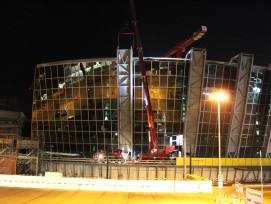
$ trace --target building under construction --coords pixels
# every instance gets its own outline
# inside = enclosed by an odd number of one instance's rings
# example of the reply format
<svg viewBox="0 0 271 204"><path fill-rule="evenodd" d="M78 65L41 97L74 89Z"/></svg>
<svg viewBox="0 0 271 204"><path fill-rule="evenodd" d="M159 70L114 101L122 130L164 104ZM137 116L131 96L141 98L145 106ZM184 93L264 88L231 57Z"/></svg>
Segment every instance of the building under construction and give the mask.
<svg viewBox="0 0 271 204"><path fill-rule="evenodd" d="M144 58L153 112L153 119L156 131L159 148L164 148L169 145L182 146L178 141L176 145L176 136L183 136L186 140L187 152L196 157L218 157L218 116L217 103L209 99L208 95L218 90L222 90L228 94L228 100L220 105L220 127L222 157L238 158L257 157L261 149L263 157L270 157L271 151L270 141L271 77L271 68L253 65L254 55L241 53L233 57L227 62L209 61L205 49L191 49L184 58L162 58L152 57ZM117 49L117 58L109 58L89 59L55 62L37 65L35 72L35 83L33 97L32 128L32 137L40 140L40 151L45 152L56 152L66 154L84 155L89 158L93 152L103 150L109 153L118 148L127 150L133 158L139 153L147 152L149 139L147 115L145 108L141 74L138 58L133 56L132 50L126 49Z"/></svg>
<svg viewBox="0 0 271 204"><path fill-rule="evenodd" d="M19 111L18 104L16 99L1 98L0 101L0 174L30 174L34 175L37 174L38 154L38 141L33 141L30 136L25 130L30 122L23 113Z"/></svg>
<svg viewBox="0 0 271 204"><path fill-rule="evenodd" d="M114 156L116 149L121 152L119 156L127 156L132 159L145 158L153 160L162 155L168 160L172 159L170 152L178 152L173 157L179 157L188 155L192 158L219 158L219 172L216 176L221 176L220 167L220 158L228 158L233 160L239 158L271 158L271 67L266 67L254 65L254 54L240 53L225 62L208 60L206 49L193 48L183 56L186 47L205 34L207 28L203 26L188 39L178 44L171 50L161 57L143 57L135 11L131 3L134 27L137 44L138 56L134 56L134 47L117 48L116 57L70 60L38 64L35 69L33 87L33 96L31 130L31 135L26 138L22 137L22 115L18 112L1 112L1 134L0 140L1 172L12 174L29 174L36 175L43 172L61 172L66 176L103 177L104 173L104 166L89 159L95 157L100 151L107 158L106 173L107 178L116 173L119 179L126 172L128 179L142 177L143 167L147 179L157 179L163 171L162 177L168 178L169 170L172 177L176 179L178 175L187 171L181 167L155 166L126 166L124 171L119 167L109 166L108 156ZM223 93L228 99L216 98L217 93ZM238 169L234 169L230 176L236 177ZM271 171L266 169L266 177L271 177ZM213 170L208 165L210 178ZM152 167L154 174L149 174ZM255 171L248 168L248 172ZM200 168L206 168L203 164ZM153 152L164 152L159 154Z"/></svg>
<svg viewBox="0 0 271 204"><path fill-rule="evenodd" d="M92 158L96 152L103 150L110 156L115 149L121 149L128 153L132 158L136 159L138 154L147 153L149 149L149 137L148 118L146 108L146 98L143 87L141 69L138 57L134 57L132 49L117 49L117 57L73 60L38 64L35 68L31 135L23 136L22 132L25 116L14 107L10 101L1 100L1 131L0 144L1 162L0 169L2 174L27 174L36 175L49 169L48 162L55 158L65 158L65 161L71 161L75 158ZM152 108L152 117L155 129L159 149L166 149L172 147L181 153L185 152L193 157L210 158L217 158L219 154L219 137L221 141L221 158L259 158L261 153L262 158L271 158L271 130L270 110L271 106L271 68L253 65L254 55L241 53L233 57L227 62L212 61L208 60L206 50L193 48L183 58L153 57L144 58ZM217 101L211 100L209 96L217 92L221 90L228 95L228 99L218 105Z"/></svg>
<svg viewBox="0 0 271 204"><path fill-rule="evenodd" d="M66 176L76 176L99 177L108 176L108 168L112 175L120 170L115 170L110 166L105 169L89 159L98 151L103 150L110 156L115 149L121 149L128 153L132 158L136 159L138 154L147 153L149 149L149 136L148 119L145 102L146 98L143 87L141 70L138 57L134 57L132 49L117 49L117 57L73 60L38 64L35 68L31 133L30 137L23 137L21 133L24 119L24 115L17 111L12 111L5 107L1 111L1 173L8 174L27 174L36 175L40 172L51 171L60 171ZM221 140L221 158L270 158L271 152L270 140L271 78L271 68L253 65L254 55L241 53L233 57L227 62L211 61L207 59L207 53L205 49L192 48L183 58L156 57L148 57L144 59L152 108L152 117L159 149L175 148L179 153L184 151L192 157L201 158L217 158L219 154L219 136ZM209 96L217 92L221 90L228 95L227 101L221 102L218 110L217 101L210 100ZM170 166L167 173L160 177L166 177L171 171L171 178L176 178L176 172L184 167ZM143 177L140 172L150 170L138 168L148 168L137 165L133 171L138 173L129 173L128 178L136 174L136 178ZM147 172L148 179L157 178L164 168L155 167L156 174L152 177ZM268 169L266 176L271 177ZM124 174L119 172L117 177ZM236 174L236 168L232 176Z"/></svg>

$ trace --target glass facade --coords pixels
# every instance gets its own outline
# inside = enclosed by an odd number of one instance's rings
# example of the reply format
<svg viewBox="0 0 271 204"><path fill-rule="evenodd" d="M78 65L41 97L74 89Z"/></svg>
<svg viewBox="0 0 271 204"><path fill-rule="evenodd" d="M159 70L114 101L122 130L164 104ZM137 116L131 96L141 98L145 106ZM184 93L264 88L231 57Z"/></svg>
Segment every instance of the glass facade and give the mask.
<svg viewBox="0 0 271 204"><path fill-rule="evenodd" d="M62 153L68 156L75 155L89 157L99 150L104 150L110 154L115 149L120 148L120 123L122 117L119 103L120 89L118 73L118 60L114 58L100 58L58 62L37 65L35 70L33 98L32 121L32 138L39 138L41 152ZM187 111L187 99L190 93L188 91L190 64L190 59L149 58L145 60L146 73L148 78L150 96L152 105L153 117L159 148L163 149L169 145L176 145L172 137L185 134L184 129ZM227 149L234 131L233 125L234 113L236 105L239 80L237 76L239 67L235 64L207 61L204 66L197 129L194 146L195 152L191 152L194 156L203 157L218 157L218 126L217 121L218 115L216 102L209 100L206 94L215 90L223 89L230 95L227 102L221 104L220 114L221 122L221 133L222 157L227 157ZM269 68L253 66L250 74L245 104L242 114L243 119L237 146L238 150L236 157L256 157L257 152L262 149L268 157L270 153L268 149L270 145L271 73ZM142 85L141 70L138 58L132 58L130 80L131 96L126 100L131 100L132 134L131 154L148 153L149 141L148 124L144 100L144 93Z"/></svg>
<svg viewBox="0 0 271 204"><path fill-rule="evenodd" d="M117 140L115 140L115 134L118 130L117 105L117 95L116 77L117 73L116 60L108 59L102 59L99 61L95 60L91 60L83 62L67 62L56 64L41 66L37 66L35 74L35 88L33 96L32 129L33 136L40 139L40 147L42 151L59 152L70 154L79 154L87 156L98 150L110 150L117 147Z"/></svg>
<svg viewBox="0 0 271 204"><path fill-rule="evenodd" d="M146 73L148 78L150 98L151 98L154 125L156 128L157 141L159 149L165 149L170 143L170 139L172 136L175 140L176 135L179 135L183 133L183 126L186 109L186 98L187 88L186 86L188 78L189 63L181 60L174 61L161 59L159 60L146 60L145 63ZM143 92L142 87L141 70L138 61L135 61L133 83L134 95L133 99L134 105L134 149L136 153L148 153L148 125Z"/></svg>
<svg viewBox="0 0 271 204"><path fill-rule="evenodd" d="M218 157L218 105L216 100L210 100L209 95L218 91L223 90L228 96L228 100L220 103L220 124L221 146L221 155L226 155L224 150L227 142L228 133L230 124L231 116L231 110L232 104L231 99L234 95L234 91L236 76L237 67L227 65L208 62L205 67L205 71L203 85L203 89L201 97L201 103L199 125L197 140L197 155L195 156L202 157Z"/></svg>
<svg viewBox="0 0 271 204"><path fill-rule="evenodd" d="M210 93L222 90L228 95L228 100L220 103L220 125L221 147L221 157L228 157L226 153L227 145L230 145L227 141L231 139L231 132L234 113L238 110L234 109L234 100L239 97L236 90L237 84L237 73L239 69L237 65L231 65L227 63L222 63L224 64L210 61L206 63L201 102L200 116L196 147L197 149L195 156L202 157L218 157L218 108L217 101L210 100L208 96ZM267 151L270 149L270 132L271 94L271 74L270 69L262 67L253 66L249 77L247 93L244 97L246 106L244 106L240 121L241 125L241 130L238 139L238 157L247 158L259 157L259 151L264 152L266 157L270 157L270 152Z"/></svg>
<svg viewBox="0 0 271 204"><path fill-rule="evenodd" d="M71 155L76 154L88 156L99 150L104 150L109 153L119 147L118 140L119 130L118 105L117 68L116 59L99 59L80 62L68 62L44 65L37 66L35 74L35 87L33 97L32 128L33 138L40 138L40 150L46 152L56 152L66 153ZM168 61L146 60L146 70L149 82L150 94L153 110L153 118L156 129L159 147L164 148L169 144L169 136L180 134L182 131L182 125L180 116L185 117L185 84L187 80L187 67L185 61ZM133 69L133 77L132 84L134 96L132 96L133 106L133 122L134 143L132 148L135 154L148 151L148 126L142 87L141 71L139 66L139 62L135 59Z"/></svg>
<svg viewBox="0 0 271 204"><path fill-rule="evenodd" d="M240 157L259 157L259 151L265 152L264 149L265 149L264 144L266 140L270 140L270 127L271 105L271 70L265 69L260 67L254 69L251 74L251 78L249 82L249 88L247 100L247 106L245 114L244 124L241 138Z"/></svg>

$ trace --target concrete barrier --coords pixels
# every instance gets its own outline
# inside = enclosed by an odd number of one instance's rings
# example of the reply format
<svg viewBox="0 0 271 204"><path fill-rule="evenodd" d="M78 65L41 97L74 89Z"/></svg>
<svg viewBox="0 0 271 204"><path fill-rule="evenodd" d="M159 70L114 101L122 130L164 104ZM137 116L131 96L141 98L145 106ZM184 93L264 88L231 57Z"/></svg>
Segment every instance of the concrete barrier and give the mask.
<svg viewBox="0 0 271 204"><path fill-rule="evenodd" d="M97 179L77 178L73 178L49 176L45 177L41 176L33 176L11 175L0 175L0 186L11 187L38 188L56 189L77 190L109 191L134 192L161 192L178 193L182 192L189 193L193 192L194 193L199 192L212 193L212 181L208 180L191 181L159 180L128 180L106 179Z"/></svg>
<svg viewBox="0 0 271 204"><path fill-rule="evenodd" d="M45 177L59 177L57 178L62 177L63 177L63 173L61 172L45 172Z"/></svg>

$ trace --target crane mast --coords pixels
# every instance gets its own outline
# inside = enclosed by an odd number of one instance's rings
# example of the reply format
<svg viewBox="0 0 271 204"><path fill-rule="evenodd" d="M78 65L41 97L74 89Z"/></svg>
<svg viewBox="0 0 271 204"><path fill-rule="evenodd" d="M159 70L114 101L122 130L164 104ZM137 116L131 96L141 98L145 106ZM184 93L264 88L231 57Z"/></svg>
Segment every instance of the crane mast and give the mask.
<svg viewBox="0 0 271 204"><path fill-rule="evenodd" d="M202 26L188 38L185 40L181 42L177 43L177 45L172 48L162 56L165 57L169 57L173 55L176 55L176 57L181 58L183 54L185 51L186 47L187 47L206 34L207 30L207 28L206 26Z"/></svg>
<svg viewBox="0 0 271 204"><path fill-rule="evenodd" d="M149 90L148 85L148 80L146 74L145 66L143 56L143 52L140 37L137 18L134 5L133 0L130 0L130 7L132 15L133 23L136 40L137 49L138 53L139 61L141 69L141 75L143 83L143 87L145 95L145 106L147 113L148 125L150 137L149 144L149 151L148 153L149 155L154 153L157 152L157 147L158 149L157 143L156 132L154 127L153 118L152 106L151 105Z"/></svg>

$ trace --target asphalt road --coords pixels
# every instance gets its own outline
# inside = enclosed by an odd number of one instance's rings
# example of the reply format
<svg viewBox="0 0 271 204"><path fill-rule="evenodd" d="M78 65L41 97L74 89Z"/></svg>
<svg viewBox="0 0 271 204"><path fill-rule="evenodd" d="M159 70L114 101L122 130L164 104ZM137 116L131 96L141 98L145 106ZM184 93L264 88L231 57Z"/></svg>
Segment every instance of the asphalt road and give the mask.
<svg viewBox="0 0 271 204"><path fill-rule="evenodd" d="M142 204L140 203L147 204L204 204L217 203L215 201L218 197L218 192L217 187L213 187L213 193L148 193L126 192L116 192L84 191L65 190L43 189L34 189L6 187L0 187L0 204ZM235 194L238 199L239 197L238 193L236 193L234 186L227 186L222 189L221 193L221 197L224 202L222 203L232 203L232 194ZM271 203L271 188L264 188L264 203ZM235 203L246 203L244 202L239 202L239 201Z"/></svg>

